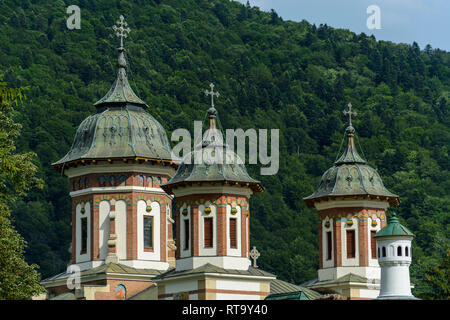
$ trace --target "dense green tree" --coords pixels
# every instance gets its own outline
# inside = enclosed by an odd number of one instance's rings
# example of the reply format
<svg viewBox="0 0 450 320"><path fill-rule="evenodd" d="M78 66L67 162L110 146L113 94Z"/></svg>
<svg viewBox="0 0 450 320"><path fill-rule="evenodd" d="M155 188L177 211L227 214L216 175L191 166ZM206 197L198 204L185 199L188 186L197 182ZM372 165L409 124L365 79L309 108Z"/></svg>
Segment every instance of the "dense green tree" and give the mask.
<svg viewBox="0 0 450 320"><path fill-rule="evenodd" d="M434 290L432 294L429 295L430 298L444 300L442 299L450 300L450 249L447 249L446 255L442 263L435 266L430 266L425 276L426 282L432 286Z"/></svg>
<svg viewBox="0 0 450 320"><path fill-rule="evenodd" d="M44 289L39 285L40 275L36 270L37 264L29 265L24 259L24 250L27 244L11 223L9 204L25 194L33 186L39 186L41 182L35 177L37 167L32 161L35 155L31 152L19 154L15 152L14 141L20 133L20 124L15 123L12 118L13 109L12 104L22 99L22 90L7 87L5 83L0 81L0 296L0 300L23 299L29 299L34 295L41 293Z"/></svg>

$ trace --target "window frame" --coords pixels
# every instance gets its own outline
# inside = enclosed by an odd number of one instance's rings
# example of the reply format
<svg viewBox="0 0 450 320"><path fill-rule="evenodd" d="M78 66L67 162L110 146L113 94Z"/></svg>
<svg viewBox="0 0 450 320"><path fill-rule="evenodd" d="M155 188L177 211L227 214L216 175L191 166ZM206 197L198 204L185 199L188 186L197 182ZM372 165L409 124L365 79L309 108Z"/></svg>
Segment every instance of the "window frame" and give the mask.
<svg viewBox="0 0 450 320"><path fill-rule="evenodd" d="M80 255L86 254L87 253L88 241L88 218L86 217L81 217L80 220Z"/></svg>
<svg viewBox="0 0 450 320"><path fill-rule="evenodd" d="M346 230L346 247L347 259L352 259L356 258L356 233L354 229L350 230ZM352 238L351 247L351 252L349 249L349 234L352 234L351 240Z"/></svg>
<svg viewBox="0 0 450 320"><path fill-rule="evenodd" d="M212 217L204 217L203 220L203 247L206 248L214 248L214 218ZM207 235L206 228L207 224L209 225L210 223L210 238L207 239ZM207 241L208 239L208 245L210 240L210 245L207 246Z"/></svg>
<svg viewBox="0 0 450 320"><path fill-rule="evenodd" d="M183 219L184 221L184 243L183 250L187 251L188 249L189 251L190 233L190 219Z"/></svg>
<svg viewBox="0 0 450 320"><path fill-rule="evenodd" d="M374 236L375 235L377 231L376 230L372 230L370 231L371 237L371 258L373 259L377 259L377 250L376 240Z"/></svg>
<svg viewBox="0 0 450 320"><path fill-rule="evenodd" d="M143 244L144 252L153 252L154 250L154 217L149 215L143 215L143 227L142 225L143 231ZM145 229L146 224L146 222L145 224L146 219L151 219L151 239L151 246L146 246L146 227Z"/></svg>
<svg viewBox="0 0 450 320"><path fill-rule="evenodd" d="M229 226L230 244L230 248L233 249L238 249L238 243L237 226L237 222L238 224L237 218L230 218L229 221ZM232 232L231 225L232 227L231 221L234 221L234 245L233 247L232 236Z"/></svg>
<svg viewBox="0 0 450 320"><path fill-rule="evenodd" d="M327 247L327 255L326 260L331 262L333 254L332 253L332 233L331 231L327 231L326 233L327 235L326 234L327 243L326 241Z"/></svg>

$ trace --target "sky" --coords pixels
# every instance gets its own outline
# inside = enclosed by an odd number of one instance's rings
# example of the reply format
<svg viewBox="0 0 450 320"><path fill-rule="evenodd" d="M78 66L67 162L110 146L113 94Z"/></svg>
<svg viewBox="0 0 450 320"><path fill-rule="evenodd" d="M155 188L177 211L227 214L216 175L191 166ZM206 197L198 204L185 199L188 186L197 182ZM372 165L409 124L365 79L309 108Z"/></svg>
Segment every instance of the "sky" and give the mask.
<svg viewBox="0 0 450 320"><path fill-rule="evenodd" d="M385 40L394 42L412 44L415 40L423 50L428 43L434 48L450 51L450 0L249 0L251 6L256 6L265 12L273 9L285 20L300 21L304 19L317 25L326 24L331 27L348 29L358 34L363 32L369 35L374 35L377 40ZM368 29L367 20L373 25L374 10L367 13L368 6L376 5L379 9L379 28ZM236 0L245 4L248 0Z"/></svg>

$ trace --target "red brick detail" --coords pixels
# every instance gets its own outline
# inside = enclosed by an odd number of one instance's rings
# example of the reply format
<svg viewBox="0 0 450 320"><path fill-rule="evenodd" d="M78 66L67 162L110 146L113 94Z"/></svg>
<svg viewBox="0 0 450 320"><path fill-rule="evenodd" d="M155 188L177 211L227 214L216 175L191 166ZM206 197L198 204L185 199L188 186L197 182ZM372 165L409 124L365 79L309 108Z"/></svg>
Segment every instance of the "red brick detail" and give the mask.
<svg viewBox="0 0 450 320"><path fill-rule="evenodd" d="M160 231L160 261L167 261L167 244L166 240L167 234L167 220L165 206L166 205L160 204L160 226L161 224Z"/></svg>
<svg viewBox="0 0 450 320"><path fill-rule="evenodd" d="M359 220L358 224L359 242L359 262L360 266L368 266L369 259L368 258L369 253L368 248L368 221Z"/></svg>
<svg viewBox="0 0 450 320"><path fill-rule="evenodd" d="M382 221L381 222L380 229L384 228L387 224L385 211L383 209L383 211L381 215L382 219L381 219Z"/></svg>
<svg viewBox="0 0 450 320"><path fill-rule="evenodd" d="M322 229L322 224L320 221L318 224L318 228L319 246L319 268L322 269L323 267L323 243L322 238L323 240Z"/></svg>
<svg viewBox="0 0 450 320"><path fill-rule="evenodd" d="M334 229L334 246L335 266L342 266L342 261L341 257L342 251L342 243L340 226L341 224L340 219L350 217L359 217L358 225L359 235L357 240L359 245L359 257L361 266L368 266L369 254L368 245L369 247L368 231L369 227L368 220L369 217L376 217L380 216L382 221L380 227L382 228L386 225L385 210L380 208L364 207L340 207L336 208L331 208L319 211L318 214L320 222L328 217L334 221L333 227ZM319 248L322 237L320 233L320 227L319 230ZM321 266L321 262L319 259L319 263ZM322 252L320 256L321 258Z"/></svg>
<svg viewBox="0 0 450 320"><path fill-rule="evenodd" d="M175 238L179 241L178 242L176 246L176 258L178 259L180 258L180 254L181 238L180 240L181 232L181 227L180 229L181 219L180 214L178 211L176 214L175 220L176 218L176 233L177 237ZM190 231L191 235L192 235L192 230ZM179 211L181 210L176 210Z"/></svg>
<svg viewBox="0 0 450 320"><path fill-rule="evenodd" d="M198 206L191 206L190 211L191 209L191 232L192 242L191 255L194 256L198 256L199 254L199 211ZM177 234L177 239L180 239L180 234Z"/></svg>
<svg viewBox="0 0 450 320"><path fill-rule="evenodd" d="M227 231L228 223L227 219L226 208L224 207L222 208L217 208L217 216L216 214L217 222L217 250L218 256L226 256L227 254L227 247L228 243L226 235L227 235Z"/></svg>
<svg viewBox="0 0 450 320"><path fill-rule="evenodd" d="M247 238L247 226L249 222L246 212L244 214L244 210L242 208L241 211L241 256L246 258L248 249ZM247 209L248 211L248 206Z"/></svg>
<svg viewBox="0 0 450 320"><path fill-rule="evenodd" d="M77 251L76 242L76 207L75 200L73 197L72 202L72 246L71 259L71 263L75 264L76 262L76 249Z"/></svg>
<svg viewBox="0 0 450 320"><path fill-rule="evenodd" d="M230 201L237 202L243 202L243 206L247 206L247 210L242 210L241 215L241 240L242 256L247 258L249 245L246 240L247 238L249 219L247 216L248 210L248 198L242 195L228 194L194 194L177 198L177 203L181 204L185 202L189 204L195 202L199 202L204 203L208 201L212 203L219 203L224 204ZM226 256L227 252L227 244L228 246L226 235L228 225L226 215L226 207L221 208L217 207L217 240L218 256ZM191 252L191 256L198 256L199 246L199 236L200 232L199 227L199 222L198 205L191 205L191 239L192 243ZM180 239L180 210L177 210L176 215L177 226L176 229L177 234L175 238ZM177 258L180 258L179 243L177 245ZM244 222L246 218L247 223Z"/></svg>
<svg viewBox="0 0 450 320"><path fill-rule="evenodd" d="M91 215L91 260L98 260L99 258L100 251L99 236L99 207L96 207L94 203L95 200L97 195L96 194L93 198L92 210Z"/></svg>
<svg viewBox="0 0 450 320"><path fill-rule="evenodd" d="M339 221L333 220L333 226L334 230L333 231L334 235L334 239L333 240L335 245L334 246L334 255L335 259L334 262L334 266L337 267L342 266L342 250L341 223L340 219Z"/></svg>
<svg viewBox="0 0 450 320"><path fill-rule="evenodd" d="M126 240L127 246L127 258L131 260L137 259L137 243L138 239L137 226L137 207L135 204L131 206L127 206L127 242ZM131 200L133 204L134 204L137 194L133 193L131 196Z"/></svg>

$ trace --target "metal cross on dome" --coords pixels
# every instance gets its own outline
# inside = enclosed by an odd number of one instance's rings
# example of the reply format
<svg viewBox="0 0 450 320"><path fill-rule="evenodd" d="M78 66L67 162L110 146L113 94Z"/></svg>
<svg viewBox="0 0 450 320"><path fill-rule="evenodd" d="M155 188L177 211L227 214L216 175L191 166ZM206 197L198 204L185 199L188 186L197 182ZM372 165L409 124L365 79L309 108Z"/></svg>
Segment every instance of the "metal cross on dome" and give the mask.
<svg viewBox="0 0 450 320"><path fill-rule="evenodd" d="M214 96L218 97L220 96L219 92L214 92L214 84L212 83L210 84L211 90L212 91L205 90L205 94L206 96L211 95L211 106L214 107Z"/></svg>
<svg viewBox="0 0 450 320"><path fill-rule="evenodd" d="M120 46L123 47L123 38L127 38L129 33L131 32L131 30L128 26L127 22L125 22L123 15L120 15L119 20L116 22L117 26L115 25L112 27L113 29L116 33L117 37L119 37L121 42L120 41Z"/></svg>
<svg viewBox="0 0 450 320"><path fill-rule="evenodd" d="M260 256L260 254L258 250L257 250L255 246L253 246L252 250L250 252L250 257L252 258L253 262L253 267L257 268L258 267L256 261Z"/></svg>
<svg viewBox="0 0 450 320"><path fill-rule="evenodd" d="M343 113L346 117L348 114L349 118L349 125L352 126L352 123L351 119L352 115L356 116L357 114L357 112L352 112L352 105L350 102L348 105L349 111L345 110L344 109Z"/></svg>

